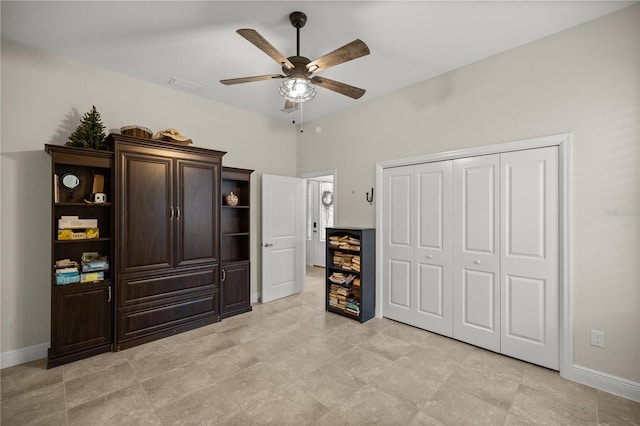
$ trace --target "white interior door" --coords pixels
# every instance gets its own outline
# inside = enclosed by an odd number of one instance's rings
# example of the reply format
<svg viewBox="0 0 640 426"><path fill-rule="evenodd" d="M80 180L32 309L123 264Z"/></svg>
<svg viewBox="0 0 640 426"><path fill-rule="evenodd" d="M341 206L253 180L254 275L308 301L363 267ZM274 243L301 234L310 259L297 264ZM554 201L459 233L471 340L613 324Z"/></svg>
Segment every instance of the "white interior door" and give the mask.
<svg viewBox="0 0 640 426"><path fill-rule="evenodd" d="M452 277L453 257L452 240L452 217L453 213L452 194L452 161L442 161L414 166L415 190L415 270L415 316L413 325L444 335L451 337L453 332Z"/></svg>
<svg viewBox="0 0 640 426"><path fill-rule="evenodd" d="M499 180L500 162L500 155L488 155L454 160L454 221L457 225L454 230L454 250L453 297L454 308L453 336L457 339L500 353L500 202L500 184Z"/></svg>
<svg viewBox="0 0 640 426"><path fill-rule="evenodd" d="M291 295L302 291L304 280L304 239L303 220L304 216L303 203L303 179L292 177L270 175L264 174L262 178L262 282L261 300L263 303Z"/></svg>
<svg viewBox="0 0 640 426"><path fill-rule="evenodd" d="M501 353L554 369L559 369L558 254L558 147L544 148L506 153L501 155L502 241L501 270L502 280L502 324Z"/></svg>
<svg viewBox="0 0 640 426"><path fill-rule="evenodd" d="M383 311L386 317L413 325L414 316L415 292L413 282L414 264L414 242L415 238L414 229L414 166L409 166L385 169L383 177L384 206L382 243L384 252L382 269L383 273L382 295Z"/></svg>

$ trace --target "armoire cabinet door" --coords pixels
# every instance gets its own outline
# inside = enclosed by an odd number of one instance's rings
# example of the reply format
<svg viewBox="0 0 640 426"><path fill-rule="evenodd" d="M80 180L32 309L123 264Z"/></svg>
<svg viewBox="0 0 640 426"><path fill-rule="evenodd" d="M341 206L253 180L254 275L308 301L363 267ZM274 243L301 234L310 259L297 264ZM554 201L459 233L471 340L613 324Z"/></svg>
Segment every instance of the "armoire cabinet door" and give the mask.
<svg viewBox="0 0 640 426"><path fill-rule="evenodd" d="M206 162L177 159L177 201L176 206L177 242L177 266L193 265L203 263L217 262L218 252L218 214L219 194L218 185L220 170L218 165Z"/></svg>
<svg viewBox="0 0 640 426"><path fill-rule="evenodd" d="M174 263L173 233L172 218L178 214L172 204L173 196L173 159L150 153L119 151L117 159L119 170L117 193L119 198L117 215L120 221L119 233L118 260L118 269L120 273L131 273L162 269L172 268Z"/></svg>
<svg viewBox="0 0 640 426"><path fill-rule="evenodd" d="M222 316L226 317L235 310L240 310L250 306L249 282L250 278L250 265L248 261L238 263L223 265L223 280L221 285L222 289L221 308Z"/></svg>
<svg viewBox="0 0 640 426"><path fill-rule="evenodd" d="M95 285L87 284L85 288L77 289L66 289L55 293L53 302L57 318L53 328L51 347L52 355L68 354L85 349L94 348L101 345L110 345L112 341L112 331L113 317L112 308L113 304L111 284L106 285L100 284Z"/></svg>

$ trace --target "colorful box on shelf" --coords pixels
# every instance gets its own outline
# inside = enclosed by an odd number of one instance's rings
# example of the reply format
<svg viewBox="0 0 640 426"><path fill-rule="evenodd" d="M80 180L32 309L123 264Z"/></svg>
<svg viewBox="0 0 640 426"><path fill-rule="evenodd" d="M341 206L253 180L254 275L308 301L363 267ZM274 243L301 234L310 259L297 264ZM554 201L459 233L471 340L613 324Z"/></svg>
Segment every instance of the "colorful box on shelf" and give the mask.
<svg viewBox="0 0 640 426"><path fill-rule="evenodd" d="M100 281L104 280L104 271L97 271L93 272L83 273L82 272L80 282L84 283L89 282L93 282Z"/></svg>
<svg viewBox="0 0 640 426"><path fill-rule="evenodd" d="M62 216L58 221L58 229L77 229L98 228L98 219L79 219L78 216Z"/></svg>
<svg viewBox="0 0 640 426"><path fill-rule="evenodd" d="M77 231L77 232L72 229L58 229L58 240L74 240L91 239L95 239L99 238L99 232L98 228L86 228L81 231Z"/></svg>
<svg viewBox="0 0 640 426"><path fill-rule="evenodd" d="M56 284L58 285L62 285L76 283L80 282L80 275L77 271L76 273L56 273Z"/></svg>
<svg viewBox="0 0 640 426"><path fill-rule="evenodd" d="M81 258L82 272L107 271L109 270L109 266L108 257L97 252L84 252Z"/></svg>
<svg viewBox="0 0 640 426"><path fill-rule="evenodd" d="M109 262L107 261L94 260L96 261L92 261L85 263L83 261L82 268L82 272L106 271L110 270L109 269Z"/></svg>

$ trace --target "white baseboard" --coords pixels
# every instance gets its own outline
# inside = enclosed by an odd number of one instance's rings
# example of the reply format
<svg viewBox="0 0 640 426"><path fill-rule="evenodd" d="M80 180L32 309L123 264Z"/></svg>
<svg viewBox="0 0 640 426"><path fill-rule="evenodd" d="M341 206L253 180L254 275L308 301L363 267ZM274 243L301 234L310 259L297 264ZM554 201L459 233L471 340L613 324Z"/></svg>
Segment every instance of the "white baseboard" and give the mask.
<svg viewBox="0 0 640 426"><path fill-rule="evenodd" d="M0 354L0 368L5 368L29 362L39 359L47 357L47 353L50 343L43 343L37 345L10 351L4 352Z"/></svg>
<svg viewBox="0 0 640 426"><path fill-rule="evenodd" d="M635 401L640 402L640 383L618 377L605 373L580 366L574 364L571 380L619 396Z"/></svg>
<svg viewBox="0 0 640 426"><path fill-rule="evenodd" d="M250 297L251 297L251 303L257 303L259 300L259 294L257 291L256 293L252 293Z"/></svg>

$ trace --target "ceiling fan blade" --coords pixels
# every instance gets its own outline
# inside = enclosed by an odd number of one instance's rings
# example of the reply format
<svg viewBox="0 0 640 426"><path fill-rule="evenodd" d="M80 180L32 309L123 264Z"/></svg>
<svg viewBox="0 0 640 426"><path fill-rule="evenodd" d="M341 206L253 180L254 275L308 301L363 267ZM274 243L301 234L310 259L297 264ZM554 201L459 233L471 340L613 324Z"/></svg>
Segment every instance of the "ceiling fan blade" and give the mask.
<svg viewBox="0 0 640 426"><path fill-rule="evenodd" d="M321 87L344 95L350 97L354 99L358 99L365 94L366 90L340 82L322 77L316 76L310 79L313 83Z"/></svg>
<svg viewBox="0 0 640 426"><path fill-rule="evenodd" d="M266 75L246 77L229 79L220 80L221 84L230 85L250 82L268 80L273 79L277 79L286 78L286 76L278 74L269 74L271 75Z"/></svg>
<svg viewBox="0 0 640 426"><path fill-rule="evenodd" d="M370 51L367 45L359 39L357 39L313 61L306 65L307 69L311 72L314 73L322 71L336 65L364 56L368 55Z"/></svg>
<svg viewBox="0 0 640 426"><path fill-rule="evenodd" d="M294 65L285 57L272 45L263 37L256 31L252 29L238 29L236 32L261 50L281 65L289 69L293 69Z"/></svg>

